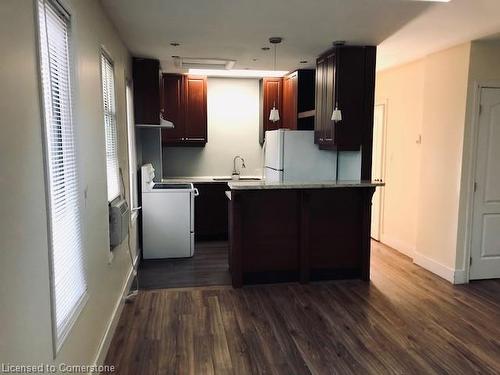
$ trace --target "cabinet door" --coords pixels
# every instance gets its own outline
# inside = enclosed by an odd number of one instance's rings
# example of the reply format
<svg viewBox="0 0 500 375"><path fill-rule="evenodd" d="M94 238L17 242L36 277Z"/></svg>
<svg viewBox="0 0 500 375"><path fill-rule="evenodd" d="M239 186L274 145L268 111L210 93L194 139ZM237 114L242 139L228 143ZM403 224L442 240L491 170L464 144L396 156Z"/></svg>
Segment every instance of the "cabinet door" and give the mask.
<svg viewBox="0 0 500 375"><path fill-rule="evenodd" d="M297 117L298 111L297 107L298 103L297 101L298 93L298 76L297 71L283 78L283 122L282 127L294 130L298 129L297 128Z"/></svg>
<svg viewBox="0 0 500 375"><path fill-rule="evenodd" d="M281 128L282 124L283 109L282 106L282 98L283 84L281 78L263 78L264 90L264 96L263 115L264 131L269 130L275 130ZM269 121L269 116L270 112L274 105L275 105L278 110L280 114L280 120L276 122Z"/></svg>
<svg viewBox="0 0 500 375"><path fill-rule="evenodd" d="M331 119L332 112L334 108L336 85L335 74L336 76L336 68L335 55L332 54L327 57L326 66L326 71L324 75L324 91L323 98L324 100L322 110L323 108L323 120L322 124L324 137L324 148L334 148L334 123Z"/></svg>
<svg viewBox="0 0 500 375"><path fill-rule="evenodd" d="M158 60L137 58L133 58L134 104L134 114L136 124L160 125L160 80L159 73L160 65Z"/></svg>
<svg viewBox="0 0 500 375"><path fill-rule="evenodd" d="M183 80L182 75L174 74L163 74L162 79L161 101L162 105L161 112L164 119L173 123L175 128L171 129L162 129L162 142L167 144L172 143L178 143L182 141L185 136L185 133L182 104L182 84Z"/></svg>
<svg viewBox="0 0 500 375"><path fill-rule="evenodd" d="M228 200L225 194L227 187L227 183L211 182L207 183L196 183L195 186L199 191L199 195L195 200L195 240L227 240L228 234Z"/></svg>
<svg viewBox="0 0 500 375"><path fill-rule="evenodd" d="M322 144L324 140L323 127L323 106L324 86L323 88L325 68L326 59L318 59L317 64L316 74L315 107L315 111L314 140L316 144Z"/></svg>
<svg viewBox="0 0 500 375"><path fill-rule="evenodd" d="M346 46L338 49L338 70L336 86L337 100L339 107L342 112L342 120L335 125L335 143L340 150L359 150L363 140L363 136L364 128L363 124L367 122L365 114L365 101L368 96L367 92L374 89L365 85L365 48ZM370 111L373 112L373 106ZM368 126L372 127L372 123Z"/></svg>
<svg viewBox="0 0 500 375"><path fill-rule="evenodd" d="M207 143L207 77L185 76L184 93L184 107L185 129L185 139L186 143Z"/></svg>

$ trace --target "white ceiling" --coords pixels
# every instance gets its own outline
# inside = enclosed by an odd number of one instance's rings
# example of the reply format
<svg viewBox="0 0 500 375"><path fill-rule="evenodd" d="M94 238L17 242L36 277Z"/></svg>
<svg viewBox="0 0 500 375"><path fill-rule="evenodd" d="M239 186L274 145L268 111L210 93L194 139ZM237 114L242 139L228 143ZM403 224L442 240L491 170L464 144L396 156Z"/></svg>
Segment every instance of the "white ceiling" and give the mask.
<svg viewBox="0 0 500 375"><path fill-rule="evenodd" d="M379 45L378 68L385 68L416 59L432 52L463 42L500 32L500 0L453 0L449 3L435 3L405 0L140 0L100 0L133 55L160 58L164 70L175 71L171 56L236 59L235 69L273 69L273 52L260 50L269 45L268 38L272 36L281 36L285 40L278 47L277 70L290 70L301 67L311 67L315 65L315 58L330 47L333 41L344 40L351 44ZM181 43L178 47L170 46L171 41ZM300 64L300 60L307 60L308 64Z"/></svg>

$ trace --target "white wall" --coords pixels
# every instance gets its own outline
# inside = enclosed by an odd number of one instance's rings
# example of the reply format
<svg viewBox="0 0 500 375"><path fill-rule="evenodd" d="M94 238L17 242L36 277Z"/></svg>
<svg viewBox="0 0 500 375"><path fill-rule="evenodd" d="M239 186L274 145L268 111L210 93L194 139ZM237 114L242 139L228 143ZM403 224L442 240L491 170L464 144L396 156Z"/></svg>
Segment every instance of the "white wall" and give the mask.
<svg viewBox="0 0 500 375"><path fill-rule="evenodd" d="M258 79L209 78L207 90L208 122L208 142L205 147L163 147L163 163L164 177L195 176L227 176L231 174L233 167L233 159L235 155L241 155L245 160L247 168L242 170L242 175L261 175L262 161L262 149L259 143L259 83Z"/></svg>
<svg viewBox="0 0 500 375"><path fill-rule="evenodd" d="M108 265L109 246L104 133L101 93L99 56L101 45L105 46L115 63L117 117L120 153L119 159L128 185L125 96L125 77L131 77L130 56L96 0L82 1L74 0L66 1L73 18L77 81L75 85L75 116L83 167L82 179L88 194L84 211L84 236L88 275L89 300L54 362L52 355L49 279L49 267L42 141L42 135L35 36L33 0L3 0L0 4L0 47L3 52L0 67L0 110L2 114L0 132L0 176L2 216L0 220L0 318L2 330L0 337L0 362L21 363L64 363L92 364L131 268L125 245L116 249L114 260ZM135 225L132 242L135 251Z"/></svg>
<svg viewBox="0 0 500 375"><path fill-rule="evenodd" d="M449 271L448 279L454 280L455 261L457 248L458 215L465 116L470 50L470 42L432 55L425 59L424 96L424 108L422 128L422 141L417 246L416 263L435 268L444 274Z"/></svg>
<svg viewBox="0 0 500 375"><path fill-rule="evenodd" d="M383 206L381 220L381 241L412 257L416 247L418 206L419 202L420 158L420 146L417 142L418 137L421 133L423 111L424 65L423 59L412 63L378 73L376 78L376 104L385 104L385 179L386 185L383 189Z"/></svg>
<svg viewBox="0 0 500 375"><path fill-rule="evenodd" d="M466 43L428 56L418 61L377 73L376 102L387 102L387 133L386 182L383 213L382 241L413 257L414 262L451 281L455 281L457 274L462 272L460 265L456 263L459 229L459 210L462 175L462 163L469 66L471 43ZM415 143L420 133L422 137L420 146Z"/></svg>

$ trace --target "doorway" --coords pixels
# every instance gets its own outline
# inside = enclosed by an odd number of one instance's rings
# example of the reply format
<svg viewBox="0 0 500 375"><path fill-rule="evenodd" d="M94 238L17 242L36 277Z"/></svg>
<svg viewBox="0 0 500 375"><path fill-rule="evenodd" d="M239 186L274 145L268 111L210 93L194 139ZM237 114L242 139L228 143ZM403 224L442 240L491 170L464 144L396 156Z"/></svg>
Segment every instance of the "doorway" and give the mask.
<svg viewBox="0 0 500 375"><path fill-rule="evenodd" d="M372 157L372 179L375 181L384 181L384 145L385 123L385 114L386 108L385 104L375 105L374 114L373 140ZM382 187L376 189L372 199L371 237L376 241L380 241L380 237L382 225L382 204L384 191Z"/></svg>
<svg viewBox="0 0 500 375"><path fill-rule="evenodd" d="M469 280L478 279L500 278L500 144L500 88L482 87L480 91L480 99L475 160L474 191L473 200L471 251L470 249L471 260Z"/></svg>

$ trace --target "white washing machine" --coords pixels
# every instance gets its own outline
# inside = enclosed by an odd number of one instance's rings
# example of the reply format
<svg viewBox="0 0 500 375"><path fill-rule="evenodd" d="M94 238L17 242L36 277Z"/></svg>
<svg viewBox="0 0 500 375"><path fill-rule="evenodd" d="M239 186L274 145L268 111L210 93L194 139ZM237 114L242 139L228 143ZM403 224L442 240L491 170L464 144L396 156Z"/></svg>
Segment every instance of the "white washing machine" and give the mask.
<svg viewBox="0 0 500 375"><path fill-rule="evenodd" d="M154 167L150 164L141 166L142 194L142 199L143 259L181 258L194 256L194 211L195 197L199 194L192 184L175 184L157 183L153 182L154 174Z"/></svg>

